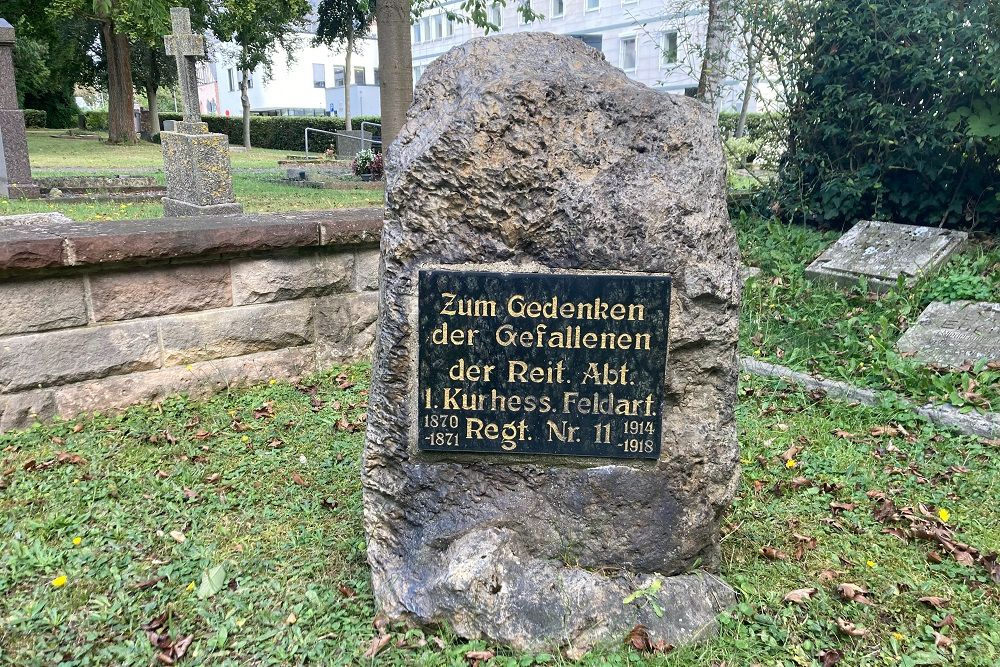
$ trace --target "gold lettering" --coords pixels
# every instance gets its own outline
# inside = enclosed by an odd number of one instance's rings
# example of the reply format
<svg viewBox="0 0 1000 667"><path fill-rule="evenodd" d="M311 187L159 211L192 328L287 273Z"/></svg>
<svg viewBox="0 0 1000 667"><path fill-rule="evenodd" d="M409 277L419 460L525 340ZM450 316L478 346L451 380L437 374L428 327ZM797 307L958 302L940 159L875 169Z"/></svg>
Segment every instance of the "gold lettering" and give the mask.
<svg viewBox="0 0 1000 667"><path fill-rule="evenodd" d="M598 297L595 301L594 306L594 311L595 319L607 319L608 304L604 302Z"/></svg>
<svg viewBox="0 0 1000 667"><path fill-rule="evenodd" d="M508 299L507 306L508 314L512 317L523 317L524 299L523 295L513 295Z"/></svg>
<svg viewBox="0 0 1000 667"><path fill-rule="evenodd" d="M565 421L561 421L558 425L552 420L547 420L548 431L547 436L547 441L552 442L554 437L561 442L576 442L580 439L576 435L580 427L571 425Z"/></svg>
<svg viewBox="0 0 1000 667"><path fill-rule="evenodd" d="M496 389L491 390L491 410L498 412L502 412L506 411L506 397L497 393Z"/></svg>
<svg viewBox="0 0 1000 667"><path fill-rule="evenodd" d="M464 390L460 389L444 388L443 405L444 409L449 410L459 410L459 405L456 399L462 392Z"/></svg>
<svg viewBox="0 0 1000 667"><path fill-rule="evenodd" d="M498 344L505 347L511 345L515 334L512 325L506 324L498 327L495 338Z"/></svg>
<svg viewBox="0 0 1000 667"><path fill-rule="evenodd" d="M603 363L603 368L599 367L598 363L590 362L580 384L587 384L588 382L598 385L625 385L629 383L627 376L629 369L627 363L622 364L620 367L614 368L608 363Z"/></svg>
<svg viewBox="0 0 1000 667"><path fill-rule="evenodd" d="M478 382L476 381L490 382L490 378L491 372L495 369L495 365L484 365L472 364L466 365L465 359L458 359L460 360L449 369L449 378L455 381L463 381Z"/></svg>
<svg viewBox="0 0 1000 667"><path fill-rule="evenodd" d="M431 336L431 342L436 345L453 345L460 346L465 345L472 346L474 343L475 335L480 331L477 329L459 329L449 328L448 322L443 322L441 325L433 330Z"/></svg>
<svg viewBox="0 0 1000 667"><path fill-rule="evenodd" d="M652 417L656 415L656 407L653 402L653 394L649 394L643 399L636 399L616 398L614 393L603 394L595 393L589 396L581 396L575 392L563 392L562 413L597 414Z"/></svg>
<svg viewBox="0 0 1000 667"><path fill-rule="evenodd" d="M532 367L527 362L510 360L508 364L508 382L555 384L563 384L563 372L565 368L565 362L561 360L554 364L547 367L538 366Z"/></svg>
<svg viewBox="0 0 1000 667"><path fill-rule="evenodd" d="M595 320L645 320L645 307L641 304L627 304L617 303L611 304L598 297L591 302L578 302L562 301L556 296L536 301L528 301L523 294L514 294L508 298L506 305L507 313L513 318L529 318ZM460 305L455 312L463 315L463 309Z"/></svg>
<svg viewBox="0 0 1000 667"><path fill-rule="evenodd" d="M480 419L472 417L466 417L466 437L469 439L482 439L482 432L485 422Z"/></svg>
<svg viewBox="0 0 1000 667"><path fill-rule="evenodd" d="M518 443L529 439L527 435L527 421L523 419L518 422L508 422L503 424L489 423L475 417L466 417L466 439L495 440L500 440L502 449L509 451L516 449Z"/></svg>
<svg viewBox="0 0 1000 667"><path fill-rule="evenodd" d="M607 332L599 333L582 331L580 326L571 326L550 331L548 325L540 323L532 329L518 330L508 323L496 328L495 341L502 347L511 347L562 349L651 350L651 334L645 333L638 334ZM478 334L478 329L472 331Z"/></svg>
<svg viewBox="0 0 1000 667"><path fill-rule="evenodd" d="M440 295L445 299L445 303L440 312L441 315L455 316L457 313L453 306L455 300L457 295L449 292L444 292Z"/></svg>
<svg viewBox="0 0 1000 667"><path fill-rule="evenodd" d="M482 411L487 396L481 393L470 393L460 389L446 387L443 390L443 410L470 411Z"/></svg>
<svg viewBox="0 0 1000 667"><path fill-rule="evenodd" d="M496 302L491 300L483 299L459 299L456 294L448 292L442 292L441 296L446 300L440 312L441 315L454 316L489 317L495 317L496 313Z"/></svg>

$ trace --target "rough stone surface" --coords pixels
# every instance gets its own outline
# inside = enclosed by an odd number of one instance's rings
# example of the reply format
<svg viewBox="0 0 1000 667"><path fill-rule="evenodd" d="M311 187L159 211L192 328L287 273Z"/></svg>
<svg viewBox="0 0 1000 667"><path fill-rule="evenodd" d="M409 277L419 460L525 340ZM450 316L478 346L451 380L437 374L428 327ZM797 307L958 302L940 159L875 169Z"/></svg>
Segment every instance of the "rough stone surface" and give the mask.
<svg viewBox="0 0 1000 667"><path fill-rule="evenodd" d="M358 245L363 246L378 245L382 229L383 209L379 208L349 210L326 212L319 224L320 240L321 245Z"/></svg>
<svg viewBox="0 0 1000 667"><path fill-rule="evenodd" d="M160 354L155 323L148 321L142 321L7 337L0 340L0 393L9 393L29 389L70 383L89 379L152 369L160 366Z"/></svg>
<svg viewBox="0 0 1000 667"><path fill-rule="evenodd" d="M224 203L204 205L195 204L168 197L162 197L165 216L172 217L197 216L210 216L239 215L243 213L242 205L238 203Z"/></svg>
<svg viewBox="0 0 1000 667"><path fill-rule="evenodd" d="M347 159L353 159L357 153L367 148L372 148L372 133L367 131L357 130L348 131L346 130L341 130L336 137L336 153L338 158Z"/></svg>
<svg viewBox="0 0 1000 667"><path fill-rule="evenodd" d="M406 123L389 155L380 312L363 472L364 514L375 599L387 616L425 623L449 622L464 635L486 637L525 649L561 647L572 655L602 641L619 642L637 621L649 626L654 637L675 643L696 639L711 631L714 615L734 597L714 579L673 579L699 565L713 571L719 564L719 524L737 485L738 455L735 426L737 319L741 284L737 244L726 210L724 159L712 111L692 99L658 93L632 81L579 40L540 32L475 39L441 56L422 77ZM432 455L416 449L416 271L434 265L509 271L580 270L669 274L673 279L661 458L655 462L609 463L605 460ZM622 595L654 572L667 576L670 614L659 620L647 606L623 609Z"/></svg>
<svg viewBox="0 0 1000 667"><path fill-rule="evenodd" d="M50 278L52 279L10 281L0 282L0 336L49 330L83 325L88 322L84 297L83 281L79 278Z"/></svg>
<svg viewBox="0 0 1000 667"><path fill-rule="evenodd" d="M6 159L3 154L2 135L2 131L0 131L0 197L8 200L11 196L6 164Z"/></svg>
<svg viewBox="0 0 1000 667"><path fill-rule="evenodd" d="M39 187L32 181L23 111L16 109L6 109L0 108L0 135L2 135L2 145L9 190L9 197L14 198L37 198L40 193Z"/></svg>
<svg viewBox="0 0 1000 667"><path fill-rule="evenodd" d="M181 132L161 132L161 144L164 160L168 196L164 199L166 215L229 214L242 213L242 207L235 202L232 186L228 139L225 135L213 133L197 134L185 134Z"/></svg>
<svg viewBox="0 0 1000 667"><path fill-rule="evenodd" d="M27 226L42 225L54 223L72 223L72 219L59 212L47 212L43 213L33 213L4 216L0 216L0 228L8 226Z"/></svg>
<svg viewBox="0 0 1000 667"><path fill-rule="evenodd" d="M209 254L223 254L315 245L319 242L318 221L327 219L325 215L290 215L270 214L265 216L227 216L199 218L183 217L152 220L76 224L59 232L65 237L68 250L66 261L67 265L80 265L195 256Z"/></svg>
<svg viewBox="0 0 1000 667"><path fill-rule="evenodd" d="M314 351L310 345L196 363L189 366L172 367L91 381L57 388L53 396L56 415L68 417L84 412L123 408L136 403L157 402L172 394L184 393L190 396L203 396L229 388L277 378L296 378L315 370Z"/></svg>
<svg viewBox="0 0 1000 667"><path fill-rule="evenodd" d="M1000 360L1000 303L957 301L951 303L933 302L926 307L917 320L898 341L896 346L899 351L912 354L916 360L957 368L967 362L974 363L982 359L990 361Z"/></svg>
<svg viewBox="0 0 1000 667"><path fill-rule="evenodd" d="M381 208L215 218L195 218L77 223L58 213L0 217L0 299L7 308L0 315L0 429L24 427L39 419L149 400L163 392L191 390L181 379L191 363L197 369L219 369L220 375L206 385L216 388L264 373L247 364L272 354L280 361L285 350L297 350L291 369L314 370L318 354L325 365L369 357L374 333L377 294L371 290L354 296L359 280L353 267L356 257L364 257L371 270L382 223ZM293 256L305 258L309 270L269 276L254 298L266 299L295 295L294 300L233 308L229 272L233 264L251 266L270 253L281 267ZM314 346L318 329L327 340ZM161 369L164 351L165 341L168 367Z"/></svg>
<svg viewBox="0 0 1000 667"><path fill-rule="evenodd" d="M349 362L370 358L375 335L378 306L377 294L372 292L329 297L316 300L315 316L317 359L321 367L332 364Z"/></svg>
<svg viewBox="0 0 1000 667"><path fill-rule="evenodd" d="M197 363L190 366L166 368L76 383L49 389L28 391L10 395L0 395L0 432L28 427L35 421L56 417L70 418L83 412L124 408L137 403L157 402L173 394L184 393L191 397L203 396L233 387L264 381L274 378L296 378L316 370L312 345Z"/></svg>
<svg viewBox="0 0 1000 667"><path fill-rule="evenodd" d="M35 178L35 181L44 188L59 188L65 191L118 190L129 189L148 189L160 187L153 176L139 176L117 175L115 176L68 176Z"/></svg>
<svg viewBox="0 0 1000 667"><path fill-rule="evenodd" d="M201 255L225 255L322 245L365 247L377 246L382 226L382 208L367 208L295 213L115 221L77 223L58 213L32 214L0 217L0 271L19 271L54 266L74 266L194 257Z"/></svg>
<svg viewBox="0 0 1000 667"><path fill-rule="evenodd" d="M28 391L10 395L0 395L0 432L16 429L22 429L31 426L34 422L52 418L56 413L54 391L50 389Z"/></svg>
<svg viewBox="0 0 1000 667"><path fill-rule="evenodd" d="M235 304L240 305L296 299L306 296L321 296L344 291L350 288L353 265L353 255L347 253L325 254L299 256L277 257L233 261L232 266L233 294Z"/></svg>
<svg viewBox="0 0 1000 667"><path fill-rule="evenodd" d="M191 28L190 9L183 7L172 7L170 11L172 28L172 33L164 38L165 53L169 56L174 56L178 73L177 86L181 94L181 103L183 111L183 121L178 124L178 131L185 132L185 127L202 126L198 98L198 83L195 59L205 55L205 39L202 35L193 33Z"/></svg>
<svg viewBox="0 0 1000 667"><path fill-rule="evenodd" d="M63 243L62 239L41 229L38 225L0 225L0 271L7 272L44 268L63 265Z"/></svg>
<svg viewBox="0 0 1000 667"><path fill-rule="evenodd" d="M162 202L162 195L165 190L162 186L159 190L124 192L111 191L78 193L65 194L54 188L44 195L48 203L53 204L92 203L97 201L106 202L134 203L143 202Z"/></svg>
<svg viewBox="0 0 1000 667"><path fill-rule="evenodd" d="M755 375L785 379L808 389L820 389L832 398L872 406L884 405L888 401L901 403L930 422L956 429L966 434L987 438L1000 437L1000 413L992 412L987 413L965 412L950 405L938 405L932 404L918 405L903 399L896 392L887 391L883 392L857 387L840 381L816 377L782 366L747 357L740 357L740 369Z"/></svg>
<svg viewBox="0 0 1000 667"><path fill-rule="evenodd" d="M622 578L612 578L580 568L570 568L557 561L533 558L525 554L523 538L517 531L494 525L455 536L448 546L439 567L446 568L434 582L431 590L413 592L412 599L416 604L430 595L435 598L434 613L444 611L458 635L471 638L485 638L511 645L522 645L525 637L547 636L555 628L579 628L578 640L567 648L571 658L580 657L586 647L620 635L640 623L646 625L652 637L674 645L711 637L717 630L715 617L720 609L732 603L733 591L718 578L707 574L664 577L637 574L630 582ZM652 600L644 599L626 606L622 601L635 590L648 587L656 578L662 587L654 597L664 611L662 617L649 612Z"/></svg>
<svg viewBox="0 0 1000 667"><path fill-rule="evenodd" d="M166 317L161 320L160 328L165 366L188 364L199 361L244 355L258 352L305 345L313 342L312 303L306 300L275 304L256 305Z"/></svg>
<svg viewBox="0 0 1000 667"><path fill-rule="evenodd" d="M128 320L143 317L226 307L232 303L228 265L222 263L181 265L155 269L136 269L98 274L89 276L91 300L94 318L98 321Z"/></svg>
<svg viewBox="0 0 1000 667"><path fill-rule="evenodd" d="M872 221L860 221L807 267L805 274L810 279L830 281L848 288L858 283L861 278L866 278L870 290L883 293L895 286L901 276L905 285L913 285L920 276L933 272L963 245L968 235L964 232L951 231L937 228Z"/></svg>
<svg viewBox="0 0 1000 667"><path fill-rule="evenodd" d="M0 109L17 108L17 96L14 73L13 52L15 45L16 35L13 26L0 16Z"/></svg>
<svg viewBox="0 0 1000 667"><path fill-rule="evenodd" d="M757 278L761 274L761 270L759 267L749 266L743 266L740 270L740 274L742 279L744 283L752 279Z"/></svg>
<svg viewBox="0 0 1000 667"><path fill-rule="evenodd" d="M17 101L13 55L15 44L15 31L9 23L0 18L0 195L12 198L35 198L39 196L39 187L32 181L23 111L19 109Z"/></svg>
<svg viewBox="0 0 1000 667"><path fill-rule="evenodd" d="M376 249L371 250L363 250L355 253L355 289L359 291L374 291L379 289L380 261L380 252Z"/></svg>

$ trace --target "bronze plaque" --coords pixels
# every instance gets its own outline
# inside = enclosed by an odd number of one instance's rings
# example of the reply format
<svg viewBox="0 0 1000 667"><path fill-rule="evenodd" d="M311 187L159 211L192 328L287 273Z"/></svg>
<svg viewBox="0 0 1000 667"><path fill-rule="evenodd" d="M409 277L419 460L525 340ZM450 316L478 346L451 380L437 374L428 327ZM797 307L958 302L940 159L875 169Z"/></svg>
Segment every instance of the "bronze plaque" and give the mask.
<svg viewBox="0 0 1000 667"><path fill-rule="evenodd" d="M427 451L462 453L529 454L652 459L659 458L671 284L669 276L649 275L542 274L423 270L419 272L418 448Z"/></svg>

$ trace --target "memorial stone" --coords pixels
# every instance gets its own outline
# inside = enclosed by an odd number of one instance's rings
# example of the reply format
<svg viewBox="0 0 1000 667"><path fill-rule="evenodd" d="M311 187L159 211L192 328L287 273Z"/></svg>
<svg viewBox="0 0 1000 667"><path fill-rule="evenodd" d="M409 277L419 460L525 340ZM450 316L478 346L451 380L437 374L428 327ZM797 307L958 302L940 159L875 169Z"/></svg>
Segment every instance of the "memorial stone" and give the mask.
<svg viewBox="0 0 1000 667"><path fill-rule="evenodd" d="M8 176L6 168L6 159L4 154L3 137L2 127L0 130L0 197L5 198L10 198L10 192Z"/></svg>
<svg viewBox="0 0 1000 667"><path fill-rule="evenodd" d="M933 302L921 313L916 323L909 327L896 344L898 351L912 354L916 360L948 367L957 367L984 359L988 361L1000 361L1000 303L957 301L952 303Z"/></svg>
<svg viewBox="0 0 1000 667"><path fill-rule="evenodd" d="M860 221L806 268L805 276L814 280L829 281L845 287L855 286L862 278L866 279L870 290L879 293L885 292L894 287L901 275L906 286L913 286L919 277L935 271L955 252L960 249L967 238L967 233L936 228L875 221Z"/></svg>
<svg viewBox="0 0 1000 667"><path fill-rule="evenodd" d="M360 130L342 130L336 134L336 154L338 158L352 159L359 152L368 148L374 148L375 146L372 141L372 133Z"/></svg>
<svg viewBox="0 0 1000 667"><path fill-rule="evenodd" d="M151 124L150 126L151 118L150 110L144 108L140 108L139 113L139 131L140 135L143 140L150 141L152 137Z"/></svg>
<svg viewBox="0 0 1000 667"><path fill-rule="evenodd" d="M24 113L18 106L14 75L13 52L15 44L15 31L9 22L0 17L0 196L12 198L37 198L40 194L39 187L32 180L29 158Z"/></svg>
<svg viewBox="0 0 1000 667"><path fill-rule="evenodd" d="M72 219L62 213L56 212L42 212L40 213L32 213L4 216L0 216L0 228L7 226L27 226L72 223Z"/></svg>
<svg viewBox="0 0 1000 667"><path fill-rule="evenodd" d="M741 278L744 283L752 279L758 278L761 274L761 270L759 267L749 266L742 266L740 270Z"/></svg>
<svg viewBox="0 0 1000 667"><path fill-rule="evenodd" d="M204 36L192 34L189 8L172 7L170 13L174 33L165 38L166 53L175 57L178 71L178 85L180 89L183 108L183 120L175 124L174 131L164 131L160 133L166 173L167 195L163 200L165 216L217 215L242 213L242 206L235 202L232 186L228 139L225 134L209 133L207 124L201 121L200 114L195 59L205 55Z"/></svg>
<svg viewBox="0 0 1000 667"><path fill-rule="evenodd" d="M676 644L713 635L717 613L734 601L732 590L713 573L719 566L720 521L737 488L738 454L735 426L737 321L741 283L737 243L726 209L725 163L712 109L692 99L658 93L631 80L579 40L542 32L474 39L438 58L421 78L406 123L389 152L379 323L363 469L364 515L375 600L389 619L447 625L466 638L484 638L526 650L559 649L574 657L601 642L619 642L639 622L647 627L653 640Z"/></svg>

